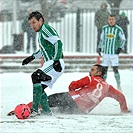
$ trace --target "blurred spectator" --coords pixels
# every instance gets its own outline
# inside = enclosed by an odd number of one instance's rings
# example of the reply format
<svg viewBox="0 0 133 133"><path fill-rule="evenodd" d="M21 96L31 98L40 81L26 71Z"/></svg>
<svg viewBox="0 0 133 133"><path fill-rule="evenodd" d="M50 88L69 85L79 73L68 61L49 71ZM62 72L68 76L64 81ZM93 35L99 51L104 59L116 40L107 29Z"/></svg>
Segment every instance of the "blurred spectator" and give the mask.
<svg viewBox="0 0 133 133"><path fill-rule="evenodd" d="M27 14L22 24L22 29L25 33L26 31L27 36L27 40L26 53L30 53L31 43L32 41L33 52L37 51L36 50L36 32L33 31L28 22L28 18L29 14L33 11L30 9L29 9Z"/></svg>
<svg viewBox="0 0 133 133"><path fill-rule="evenodd" d="M120 5L123 0L108 0L106 1L110 4L111 8L111 14L114 14L116 17L116 21L117 19L117 18L119 15L119 11Z"/></svg>
<svg viewBox="0 0 133 133"><path fill-rule="evenodd" d="M97 11L95 15L95 25L97 28L97 44L96 53L98 50L98 45L100 40L100 36L102 31L102 27L107 24L107 20L109 15L110 15L109 11L107 9L107 4L106 3L102 3L101 8L98 10Z"/></svg>
<svg viewBox="0 0 133 133"><path fill-rule="evenodd" d="M126 44L125 44L123 52L126 53L127 53L127 44L128 32L127 27L129 23L129 21L127 17L126 16L125 12L122 12L120 15L119 20L118 18L117 24L122 28L125 35L126 40Z"/></svg>

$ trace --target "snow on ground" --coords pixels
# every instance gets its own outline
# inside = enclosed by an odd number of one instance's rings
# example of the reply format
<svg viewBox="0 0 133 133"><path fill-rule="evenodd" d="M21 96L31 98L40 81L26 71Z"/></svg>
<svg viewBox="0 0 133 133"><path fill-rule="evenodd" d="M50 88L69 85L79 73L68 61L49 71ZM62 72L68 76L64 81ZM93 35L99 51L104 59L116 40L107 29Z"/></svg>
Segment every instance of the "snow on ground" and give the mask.
<svg viewBox="0 0 133 133"><path fill-rule="evenodd" d="M7 113L15 108L16 105L22 103L27 103L32 101L32 85L30 77L31 73L23 73L6 73L0 74L1 94L0 93L1 99L1 114L0 129L0 133L6 133L10 132L17 133L41 133L39 132L48 133L133 133L133 122L132 113L126 114L121 114L120 111L119 104L115 100L110 98L106 98L88 115L72 115L56 114L55 112L53 116L39 116L35 118L31 119L23 120L19 120L14 116L7 116ZM76 80L88 75L88 73L83 73L76 72L72 73L64 73L53 86L53 89L46 89L47 94L49 95L57 92L61 92L68 91L67 87L71 81ZM121 77L122 87L123 92L126 98L129 109L132 110L133 104L133 70L120 70ZM109 70L108 75L107 82L111 84L116 88L116 84L113 72Z"/></svg>

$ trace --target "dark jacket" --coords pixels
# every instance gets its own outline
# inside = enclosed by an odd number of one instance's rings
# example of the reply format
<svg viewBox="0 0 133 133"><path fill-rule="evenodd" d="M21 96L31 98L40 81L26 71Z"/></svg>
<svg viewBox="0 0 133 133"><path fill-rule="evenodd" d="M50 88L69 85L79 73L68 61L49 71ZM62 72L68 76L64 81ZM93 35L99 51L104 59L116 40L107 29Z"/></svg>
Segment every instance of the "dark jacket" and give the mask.
<svg viewBox="0 0 133 133"><path fill-rule="evenodd" d="M110 14L107 9L105 10L100 9L96 12L95 17L95 26L99 29L101 29L103 26L107 24L108 17Z"/></svg>
<svg viewBox="0 0 133 133"><path fill-rule="evenodd" d="M127 34L127 27L129 23L129 21L127 17L126 16L124 17L120 16L117 22L116 22L123 30L125 34L126 36Z"/></svg>
<svg viewBox="0 0 133 133"><path fill-rule="evenodd" d="M34 33L33 29L31 28L29 23L28 22L28 16L26 16L22 24L22 30L25 32Z"/></svg>

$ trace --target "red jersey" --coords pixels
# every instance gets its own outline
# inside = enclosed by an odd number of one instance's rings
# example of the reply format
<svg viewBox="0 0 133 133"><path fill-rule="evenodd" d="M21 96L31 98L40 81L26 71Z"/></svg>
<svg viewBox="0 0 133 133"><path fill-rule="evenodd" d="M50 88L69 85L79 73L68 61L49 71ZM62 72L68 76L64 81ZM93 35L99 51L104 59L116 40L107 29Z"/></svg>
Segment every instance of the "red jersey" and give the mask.
<svg viewBox="0 0 133 133"><path fill-rule="evenodd" d="M87 76L79 80L71 82L71 84L69 86L69 93L73 99L77 104L80 110L85 113L88 113L94 108L106 97L110 97L115 99L119 102L120 106L122 112L127 112L128 110L126 100L123 94L119 91L115 89L110 85L109 85L105 82L103 78L96 76Z"/></svg>

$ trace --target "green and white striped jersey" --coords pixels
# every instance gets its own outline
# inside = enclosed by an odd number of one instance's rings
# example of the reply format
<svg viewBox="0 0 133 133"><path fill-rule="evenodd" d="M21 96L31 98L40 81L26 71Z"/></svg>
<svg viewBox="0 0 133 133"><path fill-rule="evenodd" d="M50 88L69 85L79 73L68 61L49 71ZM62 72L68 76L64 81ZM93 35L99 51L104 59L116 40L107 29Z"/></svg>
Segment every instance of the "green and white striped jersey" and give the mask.
<svg viewBox="0 0 133 133"><path fill-rule="evenodd" d="M101 48L103 53L106 54L115 54L117 49L119 48L123 48L125 44L126 41L124 33L122 29L122 28L117 25L112 26L112 28L110 25L106 25L102 27L102 31L100 41L99 48Z"/></svg>
<svg viewBox="0 0 133 133"><path fill-rule="evenodd" d="M62 43L60 39L58 34L54 28L46 24L43 24L39 31L39 38L38 36L39 47L40 49L35 53L32 54L36 57L34 58L40 58L42 55L44 58L44 60L45 62L51 60L58 60L62 58L63 58L62 47L63 44Z"/></svg>

